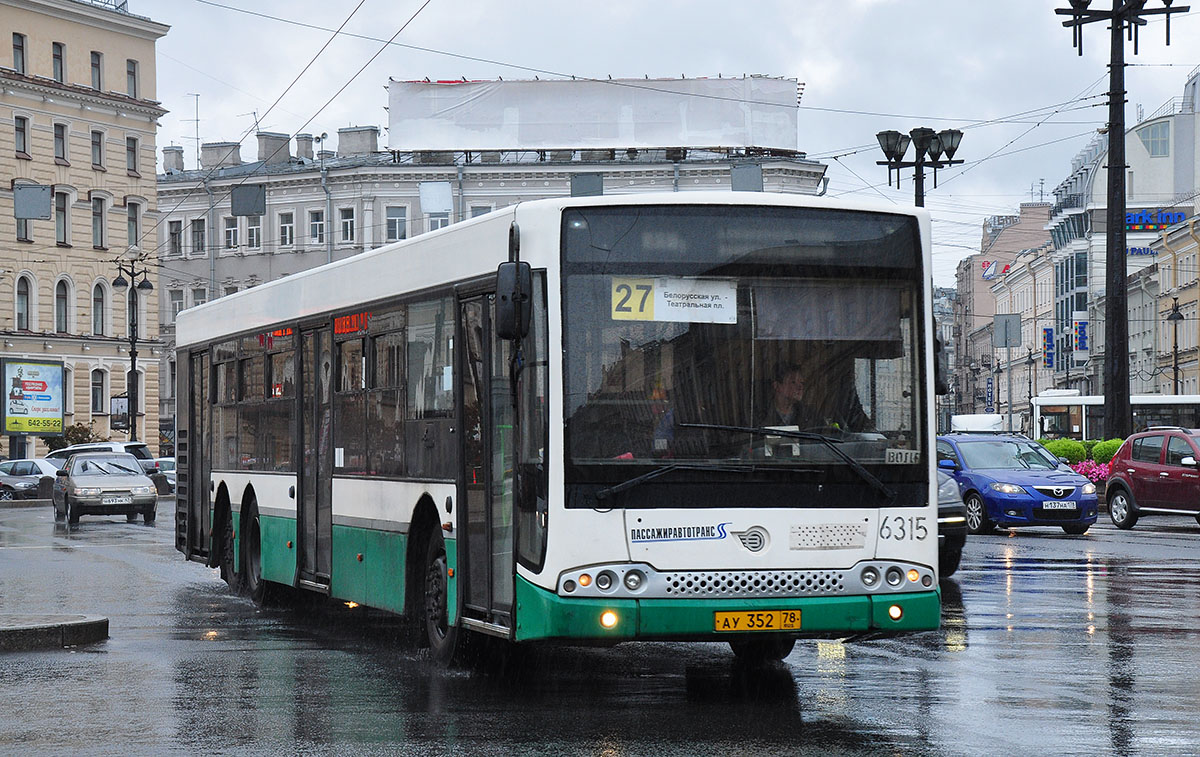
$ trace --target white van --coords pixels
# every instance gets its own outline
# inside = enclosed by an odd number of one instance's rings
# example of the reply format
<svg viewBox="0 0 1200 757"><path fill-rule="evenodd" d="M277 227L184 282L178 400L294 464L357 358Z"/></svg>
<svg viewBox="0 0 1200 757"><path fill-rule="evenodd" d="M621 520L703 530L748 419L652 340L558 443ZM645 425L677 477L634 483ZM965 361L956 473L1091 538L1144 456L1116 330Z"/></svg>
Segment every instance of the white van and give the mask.
<svg viewBox="0 0 1200 757"><path fill-rule="evenodd" d="M92 442L70 446L48 453L45 458L52 461L64 461L73 454L84 452L118 452L131 454L137 459L147 475L157 472L155 460L148 446L142 442L121 442L106 441L102 442Z"/></svg>

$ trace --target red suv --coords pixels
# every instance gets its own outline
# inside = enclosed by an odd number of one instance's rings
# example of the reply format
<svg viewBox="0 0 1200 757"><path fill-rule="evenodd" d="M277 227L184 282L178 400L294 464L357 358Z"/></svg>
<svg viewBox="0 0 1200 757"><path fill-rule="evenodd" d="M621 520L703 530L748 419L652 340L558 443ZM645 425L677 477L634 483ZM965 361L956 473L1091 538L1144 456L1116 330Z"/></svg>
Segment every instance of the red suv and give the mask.
<svg viewBox="0 0 1200 757"><path fill-rule="evenodd" d="M1107 499L1110 518L1118 528L1131 529L1141 515L1183 515L1195 517L1200 523L1200 430L1175 427L1153 427L1149 430L1133 434L1122 445L1111 461L1111 470L1107 483Z"/></svg>

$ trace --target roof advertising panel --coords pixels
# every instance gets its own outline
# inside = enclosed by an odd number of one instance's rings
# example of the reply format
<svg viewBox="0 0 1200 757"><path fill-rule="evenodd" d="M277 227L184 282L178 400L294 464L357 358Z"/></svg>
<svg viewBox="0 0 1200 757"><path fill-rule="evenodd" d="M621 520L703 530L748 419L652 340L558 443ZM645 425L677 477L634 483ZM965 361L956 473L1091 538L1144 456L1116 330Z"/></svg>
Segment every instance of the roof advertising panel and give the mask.
<svg viewBox="0 0 1200 757"><path fill-rule="evenodd" d="M3 409L3 433L7 435L22 434L35 434L45 436L59 435L63 433L64 402L63 381L63 364L59 362L9 359L3 361L3 383L6 393Z"/></svg>
<svg viewBox="0 0 1200 757"><path fill-rule="evenodd" d="M409 82L389 80L389 149L404 151L439 151L750 147L796 150L800 85L795 79L754 76L741 78Z"/></svg>

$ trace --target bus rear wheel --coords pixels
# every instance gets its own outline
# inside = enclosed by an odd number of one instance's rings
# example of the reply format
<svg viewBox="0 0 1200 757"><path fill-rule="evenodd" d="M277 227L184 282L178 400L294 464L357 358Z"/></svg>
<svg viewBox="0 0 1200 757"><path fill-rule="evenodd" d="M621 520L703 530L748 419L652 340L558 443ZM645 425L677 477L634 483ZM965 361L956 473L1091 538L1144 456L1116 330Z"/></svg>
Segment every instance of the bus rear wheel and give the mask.
<svg viewBox="0 0 1200 757"><path fill-rule="evenodd" d="M235 537L232 522L232 514L229 509L225 509L221 522L219 565L220 575L233 592L237 593L241 587L241 578L236 569L235 560Z"/></svg>
<svg viewBox="0 0 1200 757"><path fill-rule="evenodd" d="M729 641L730 646L734 654L740 662L753 665L781 661L789 655L794 647L797 638L788 636L772 636L767 638L733 641Z"/></svg>
<svg viewBox="0 0 1200 757"><path fill-rule="evenodd" d="M449 625L448 600L448 564L444 538L441 532L435 528L427 540L423 588L423 613L425 630L431 656L440 664L449 664L455 657L459 639L459 628Z"/></svg>
<svg viewBox="0 0 1200 757"><path fill-rule="evenodd" d="M271 601L268 584L262 577L261 529L256 504L252 502L244 509L242 521L242 568L243 587L247 596L258 604L267 604Z"/></svg>

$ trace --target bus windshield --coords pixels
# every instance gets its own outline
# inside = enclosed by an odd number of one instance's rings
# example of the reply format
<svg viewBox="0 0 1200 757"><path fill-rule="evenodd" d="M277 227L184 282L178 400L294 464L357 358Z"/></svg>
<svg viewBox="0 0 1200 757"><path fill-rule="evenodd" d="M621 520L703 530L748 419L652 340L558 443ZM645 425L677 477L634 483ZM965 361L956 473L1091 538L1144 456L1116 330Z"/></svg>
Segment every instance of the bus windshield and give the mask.
<svg viewBox="0 0 1200 757"><path fill-rule="evenodd" d="M665 463L686 463L689 471L707 466L736 480L772 471L844 468L847 454L885 480L920 480L924 449L921 247L915 219L907 216L828 209L704 206L572 208L563 218L566 462L568 482L616 483ZM773 433L769 431L812 432L826 439Z"/></svg>

